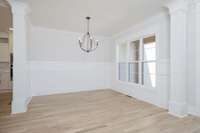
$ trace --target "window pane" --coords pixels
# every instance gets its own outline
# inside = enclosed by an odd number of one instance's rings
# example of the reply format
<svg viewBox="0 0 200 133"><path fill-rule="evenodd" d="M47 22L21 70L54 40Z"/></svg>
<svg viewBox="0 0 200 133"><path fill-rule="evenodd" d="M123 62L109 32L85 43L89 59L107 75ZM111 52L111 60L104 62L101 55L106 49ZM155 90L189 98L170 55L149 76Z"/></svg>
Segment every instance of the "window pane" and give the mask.
<svg viewBox="0 0 200 133"><path fill-rule="evenodd" d="M139 63L129 63L129 81L135 83L139 83Z"/></svg>
<svg viewBox="0 0 200 133"><path fill-rule="evenodd" d="M144 38L143 41L143 60L147 61L150 60L156 60L156 45L155 36L151 36L151 37Z"/></svg>
<svg viewBox="0 0 200 133"><path fill-rule="evenodd" d="M130 61L138 61L139 59L139 53L140 41L138 40L136 41L131 42L129 50L130 54Z"/></svg>
<svg viewBox="0 0 200 133"><path fill-rule="evenodd" d="M149 75L144 75L142 81L143 85L147 86L148 87L156 87L156 75L152 74L147 74Z"/></svg>
<svg viewBox="0 0 200 133"><path fill-rule="evenodd" d="M127 71L127 63L119 63L119 80L124 81L126 81L127 77L126 79Z"/></svg>
<svg viewBox="0 0 200 133"><path fill-rule="evenodd" d="M156 62L146 62L142 63L142 84L146 86L148 86L155 87L156 85Z"/></svg>
<svg viewBox="0 0 200 133"><path fill-rule="evenodd" d="M120 44L118 47L118 53L119 51L118 56L118 62L125 62L127 59L127 45L125 42L124 44Z"/></svg>

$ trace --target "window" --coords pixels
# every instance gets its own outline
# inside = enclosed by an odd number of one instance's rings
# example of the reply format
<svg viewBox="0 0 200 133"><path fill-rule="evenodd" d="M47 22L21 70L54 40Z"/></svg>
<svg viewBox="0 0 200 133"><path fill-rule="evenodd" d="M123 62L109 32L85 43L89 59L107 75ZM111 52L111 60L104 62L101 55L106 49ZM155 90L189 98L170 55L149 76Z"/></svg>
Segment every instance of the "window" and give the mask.
<svg viewBox="0 0 200 133"><path fill-rule="evenodd" d="M156 47L155 36L151 36L153 37L148 37L143 39L143 52L142 69L142 84L146 86L148 86L155 87L156 85Z"/></svg>
<svg viewBox="0 0 200 133"><path fill-rule="evenodd" d="M119 80L124 81L132 82L133 83L143 85L149 87L156 87L156 37L154 36L148 36L150 37L141 38L137 40L133 41L129 42L131 43L122 44L118 46L118 64L119 72L118 70L119 76Z"/></svg>
<svg viewBox="0 0 200 133"><path fill-rule="evenodd" d="M139 68L140 52L140 41L138 40L131 42L129 46L129 55L128 70L129 70L128 75L129 78L128 79L129 82L138 83L139 83Z"/></svg>

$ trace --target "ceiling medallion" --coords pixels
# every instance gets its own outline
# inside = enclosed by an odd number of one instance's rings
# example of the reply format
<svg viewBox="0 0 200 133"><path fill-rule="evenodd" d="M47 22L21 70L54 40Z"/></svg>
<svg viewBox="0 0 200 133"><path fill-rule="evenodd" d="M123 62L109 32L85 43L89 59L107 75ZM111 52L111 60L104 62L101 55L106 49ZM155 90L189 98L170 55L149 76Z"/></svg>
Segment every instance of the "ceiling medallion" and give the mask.
<svg viewBox="0 0 200 133"><path fill-rule="evenodd" d="M97 48L99 44L98 40L95 40L90 33L89 28L89 26L90 22L89 24L91 17L86 17L87 23L87 33L85 34L81 37L80 37L79 41L79 45L81 49L82 51L83 49L83 51L88 53L93 51L97 49L95 48Z"/></svg>

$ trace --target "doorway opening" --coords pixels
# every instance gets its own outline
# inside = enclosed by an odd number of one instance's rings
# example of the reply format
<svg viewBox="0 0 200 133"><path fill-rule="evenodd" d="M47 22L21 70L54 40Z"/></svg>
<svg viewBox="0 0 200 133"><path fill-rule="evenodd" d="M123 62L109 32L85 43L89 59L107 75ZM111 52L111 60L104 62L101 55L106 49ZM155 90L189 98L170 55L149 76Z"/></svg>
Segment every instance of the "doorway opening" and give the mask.
<svg viewBox="0 0 200 133"><path fill-rule="evenodd" d="M13 53L12 30L12 17L11 8L6 0L2 0L4 1L0 1L0 21L1 19L0 26L0 116L3 115L9 115L11 112L12 91L13 77Z"/></svg>

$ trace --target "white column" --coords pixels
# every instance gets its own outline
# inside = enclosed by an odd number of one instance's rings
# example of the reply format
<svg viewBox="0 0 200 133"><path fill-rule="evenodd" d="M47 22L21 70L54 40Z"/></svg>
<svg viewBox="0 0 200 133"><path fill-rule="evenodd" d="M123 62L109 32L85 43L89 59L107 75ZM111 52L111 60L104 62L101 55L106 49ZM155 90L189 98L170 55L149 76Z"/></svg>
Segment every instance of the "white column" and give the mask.
<svg viewBox="0 0 200 133"><path fill-rule="evenodd" d="M169 8L170 14L170 64L170 87L169 108L169 113L179 117L183 117L187 115L187 64L187 6L188 6L186 1L184 0L174 0L169 4L166 6Z"/></svg>
<svg viewBox="0 0 200 133"><path fill-rule="evenodd" d="M29 87L29 79L28 74L29 72L28 67L29 69L27 58L27 42L28 44L27 37L27 14L29 11L29 9L26 4L12 0L11 0L7 2L9 2L11 6L12 11L13 23L13 56L14 60L13 64L14 68L13 75L13 90L12 109L12 113L17 113L26 112L28 103L30 98Z"/></svg>
<svg viewBox="0 0 200 133"><path fill-rule="evenodd" d="M196 88L195 86L196 90L196 96L197 112L200 117L200 0L194 0L195 7L196 13L195 11L196 15L195 14L196 23L195 27L196 29L195 34L196 34L195 36L196 40L195 38L196 52Z"/></svg>

